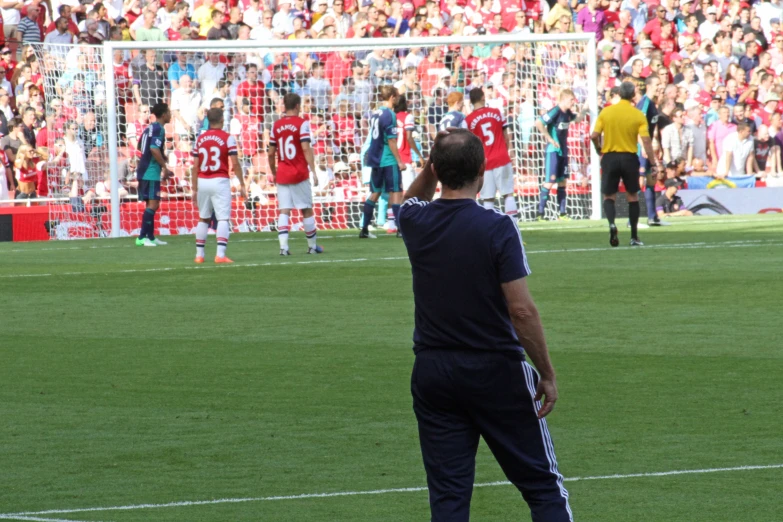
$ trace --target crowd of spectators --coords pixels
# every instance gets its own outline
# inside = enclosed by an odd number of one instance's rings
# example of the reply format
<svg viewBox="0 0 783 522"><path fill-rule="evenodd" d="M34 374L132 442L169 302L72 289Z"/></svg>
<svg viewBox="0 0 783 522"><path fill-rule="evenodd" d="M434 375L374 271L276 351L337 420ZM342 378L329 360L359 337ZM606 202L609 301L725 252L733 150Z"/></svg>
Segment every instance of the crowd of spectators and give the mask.
<svg viewBox="0 0 783 522"><path fill-rule="evenodd" d="M535 118L555 105L560 88L572 89L581 105L588 102L585 46L579 43L446 45L411 47L404 43L409 37L590 32L597 36L598 107L611 103L611 89L624 80L634 81L659 107L655 148L665 162L684 162L685 173L719 179L750 175L775 185L781 172L783 40L781 0L753 3L737 0L430 0L114 0L101 2L86 0L0 1L3 29L0 33L0 144L8 194L23 197L56 195L103 196L109 194L105 86L99 45L104 41L246 40L258 42L258 47L244 52L207 53L175 50L117 51L114 60L124 193L132 193L137 140L150 121L149 106L163 100L170 104L174 119L167 129L169 160L177 176L166 188L166 194L177 197L187 194L191 144L202 126L206 110L217 103L225 109L227 130L238 138L253 201L263 202L271 188L265 154L270 126L282 113L282 95L292 90L303 96L303 114L310 119L317 167L314 180L316 193L348 200L361 195L361 149L378 85L394 84L404 96L415 123L414 136L425 154L446 107L448 93L483 87L489 104L502 110L513 124L516 166L520 179L537 184L542 174L543 141L535 129ZM373 39L382 37L400 39L400 49L349 51L320 47L311 52L274 50L264 46L275 40ZM587 182L587 122L570 130L572 181Z"/></svg>

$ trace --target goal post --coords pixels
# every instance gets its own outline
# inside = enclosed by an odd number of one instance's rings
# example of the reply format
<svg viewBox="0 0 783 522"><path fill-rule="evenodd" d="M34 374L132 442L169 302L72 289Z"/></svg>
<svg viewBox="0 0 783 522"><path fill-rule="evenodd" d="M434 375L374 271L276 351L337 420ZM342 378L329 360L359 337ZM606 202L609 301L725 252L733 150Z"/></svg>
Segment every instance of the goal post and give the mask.
<svg viewBox="0 0 783 522"><path fill-rule="evenodd" d="M167 146L177 179L162 200L160 217L162 233L191 233L197 220L188 192L188 148L203 125L204 111L215 96L225 99L226 130L237 137L245 180L253 187L245 202L236 197L232 213L232 231L275 230L277 214L275 191L265 156L269 129L282 111L282 93L297 92L303 99L302 114L314 129L312 147L316 156L316 171L312 177L315 209L319 228L352 228L360 225L362 204L366 196L361 163L369 113L378 106L377 87L396 83L407 100L411 126L400 122L400 129L412 129L414 146L427 158L437 123L445 112L448 93L464 93L463 113L470 113L469 90L484 86L489 106L497 107L510 123L516 196L521 220L534 220L544 173L546 142L535 127L535 120L556 104L559 91L568 87L575 92L578 106L588 108L587 120L569 127L568 214L576 219L601 219L599 162L588 137L598 112L597 100L595 35L583 34L509 34L472 37L309 39L260 42L255 40L146 42L105 42L102 47L83 49L63 62L66 71L44 72L47 100L63 95L64 78L74 66L89 69L100 83L105 106L92 109L103 138L104 155L87 154L96 170L84 175L85 190L95 190L96 177L108 172L99 197L90 203L101 205L102 235L118 236L135 234L139 205L129 184L129 164L134 164L135 142L146 118L141 108L156 100L168 102L177 115L166 128ZM171 68L190 77L188 88L172 82ZM545 216L555 220L558 211L556 198L550 196ZM45 44L38 48L42 60L56 51ZM263 88L246 86L249 74L256 75ZM82 230L60 238L98 237ZM116 67L127 67L134 80L123 77ZM63 177L63 169L49 169L50 178ZM115 51L120 52L123 64L115 65ZM52 179L55 185L66 188L61 179ZM52 215L52 222L71 219ZM74 208L58 211L70 215ZM378 216L378 226L386 216Z"/></svg>

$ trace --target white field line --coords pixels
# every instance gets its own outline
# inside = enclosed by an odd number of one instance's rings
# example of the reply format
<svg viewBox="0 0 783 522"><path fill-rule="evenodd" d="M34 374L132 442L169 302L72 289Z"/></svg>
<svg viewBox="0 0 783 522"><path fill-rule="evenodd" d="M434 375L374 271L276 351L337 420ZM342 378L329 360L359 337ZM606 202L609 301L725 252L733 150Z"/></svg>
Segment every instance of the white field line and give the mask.
<svg viewBox="0 0 783 522"><path fill-rule="evenodd" d="M85 520L75 520L71 518L49 518L31 517L20 515L0 515L0 520L30 520L34 522L88 522Z"/></svg>
<svg viewBox="0 0 783 522"><path fill-rule="evenodd" d="M184 270L200 270L281 266L324 264L357 263L380 261L395 261L408 260L407 256L395 256L391 257L340 259L316 259L305 261L292 261L256 263L236 263L228 265L209 265L145 268L108 271L48 273L18 274L0 274L0 279L35 278L61 276L74 276L103 275L133 273L166 272ZM608 247L538 250L529 250L525 252L529 255L569 253L598 252L612 251L617 252L640 252L651 249L660 250L735 248L778 247L783 246L783 241L771 240L731 241L711 244L702 242L674 244L651 245L640 248L616 248Z"/></svg>
<svg viewBox="0 0 783 522"><path fill-rule="evenodd" d="M43 511L0 514L0 519L21 520L18 517L58 514L68 514L92 512L124 511L178 507L187 507L209 505L294 500L377 495L401 493L413 493L427 491L427 487L420 487L397 488L357 491L349 491L326 493L316 493L292 495L259 497L231 498L191 501L183 501L155 504L139 504L119 506L48 510ZM564 478L565 482L578 482L594 480L616 480L642 478L665 477L670 476L758 470L783 469L783 464L774 464L770 465L758 465L654 472ZM512 485L506 481L491 482L474 484L474 488L505 486ZM51 521L55 522L76 522L74 521Z"/></svg>

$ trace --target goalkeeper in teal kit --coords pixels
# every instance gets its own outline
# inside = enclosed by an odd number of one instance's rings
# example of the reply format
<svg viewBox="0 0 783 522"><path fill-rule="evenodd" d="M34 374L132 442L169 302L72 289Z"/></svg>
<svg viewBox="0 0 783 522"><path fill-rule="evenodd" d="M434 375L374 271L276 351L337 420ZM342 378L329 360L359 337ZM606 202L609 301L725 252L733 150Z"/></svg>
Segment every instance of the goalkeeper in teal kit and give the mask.
<svg viewBox="0 0 783 522"><path fill-rule="evenodd" d="M145 202L146 207L142 217L139 237L135 240L137 246L153 247L166 244L167 243L155 238L154 229L155 214L160 204L161 180L169 178L172 174L166 166L165 149L165 131L164 126L171 120L171 114L167 103L158 103L150 110L157 120L146 128L139 139L138 148L141 154L137 167L138 193L139 200Z"/></svg>

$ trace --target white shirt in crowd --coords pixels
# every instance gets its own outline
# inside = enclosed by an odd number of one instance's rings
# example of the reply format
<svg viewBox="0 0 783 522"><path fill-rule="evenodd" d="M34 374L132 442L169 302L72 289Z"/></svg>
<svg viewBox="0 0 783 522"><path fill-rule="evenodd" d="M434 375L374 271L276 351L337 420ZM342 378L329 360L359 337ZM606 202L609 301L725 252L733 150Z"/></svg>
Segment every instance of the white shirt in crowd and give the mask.
<svg viewBox="0 0 783 522"><path fill-rule="evenodd" d="M186 92L181 88L173 90L171 104L171 111L178 110L183 119L189 124L186 128L178 118L173 118L174 122L175 132L180 135L188 134L192 133L197 123L198 117L197 113L202 99L201 94L196 90L191 88L190 92Z"/></svg>
<svg viewBox="0 0 783 522"><path fill-rule="evenodd" d="M747 161L754 149L754 142L752 136L741 141L737 132L733 132L726 137L723 142L723 146L722 171L728 174L728 176L743 176L747 174L746 167ZM731 160L729 163L728 153L731 152Z"/></svg>
<svg viewBox="0 0 783 522"><path fill-rule="evenodd" d="M217 86L218 81L223 78L225 69L225 64L219 63L214 67L210 61L206 61L198 70L198 80L201 88L202 98L206 98L213 93Z"/></svg>

